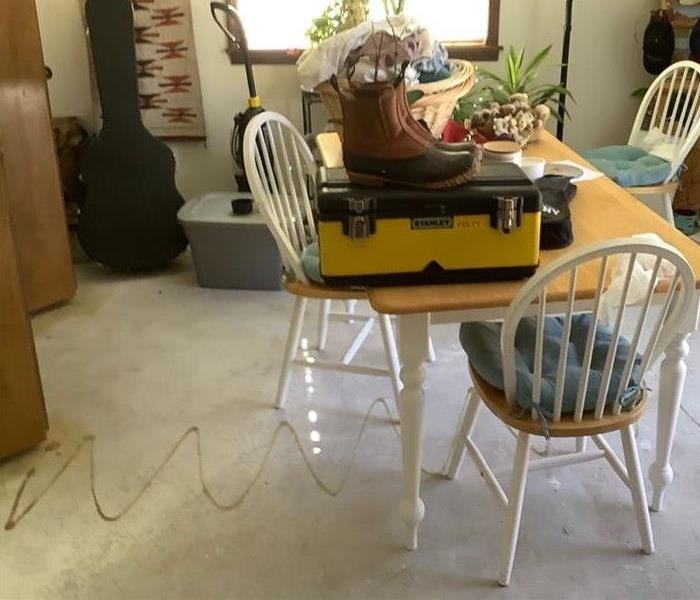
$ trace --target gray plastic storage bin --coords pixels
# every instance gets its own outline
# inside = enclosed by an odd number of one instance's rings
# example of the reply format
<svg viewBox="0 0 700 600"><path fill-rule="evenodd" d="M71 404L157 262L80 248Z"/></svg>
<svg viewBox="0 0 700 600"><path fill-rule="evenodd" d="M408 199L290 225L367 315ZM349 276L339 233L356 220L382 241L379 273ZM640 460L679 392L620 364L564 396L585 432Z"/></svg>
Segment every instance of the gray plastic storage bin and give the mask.
<svg viewBox="0 0 700 600"><path fill-rule="evenodd" d="M211 288L270 290L281 290L282 264L277 247L260 214L255 212L248 215L233 215L231 201L235 198L252 198L251 194L235 192L214 192L190 200L178 211L178 217L190 242L199 286Z"/></svg>

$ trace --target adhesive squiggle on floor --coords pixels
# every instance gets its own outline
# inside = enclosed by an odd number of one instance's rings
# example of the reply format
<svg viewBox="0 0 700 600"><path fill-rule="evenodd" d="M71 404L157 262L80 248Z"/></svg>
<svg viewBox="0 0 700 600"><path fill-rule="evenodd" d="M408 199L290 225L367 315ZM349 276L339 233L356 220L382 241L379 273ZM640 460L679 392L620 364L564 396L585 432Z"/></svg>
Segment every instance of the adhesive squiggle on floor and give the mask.
<svg viewBox="0 0 700 600"><path fill-rule="evenodd" d="M279 436L284 429L289 431L311 477L321 491L331 497L336 497L343 491L353 466L357 450L366 430L371 415L376 406L382 405L390 420L392 415L387 403L382 397L372 402L366 413L358 435L354 443L349 461L339 482L335 487L325 483L315 471L304 449L296 429L286 420L280 422L274 432L256 472L252 480L239 496L232 501L227 503L216 498L207 485L204 473L204 463L201 445L201 433L199 427L193 426L183 433L133 498L120 510L113 514L108 514L103 508L96 492L96 471L94 447L97 439L91 435L85 436L61 467L42 489L20 510L20 504L29 481L36 471L36 466L32 466L28 471L18 489L9 514L4 526L4 530L11 530L30 513L51 489L85 448L89 451L90 461L90 487L93 503L98 514L104 521L112 522L121 519L139 502L154 481L165 468L179 449L189 437L194 437L198 463L198 474L203 494L216 509L222 511L232 511L241 506L260 478ZM423 469L423 473L432 476L442 477L442 474ZM397 436L401 436L399 430L392 420L392 427Z"/></svg>

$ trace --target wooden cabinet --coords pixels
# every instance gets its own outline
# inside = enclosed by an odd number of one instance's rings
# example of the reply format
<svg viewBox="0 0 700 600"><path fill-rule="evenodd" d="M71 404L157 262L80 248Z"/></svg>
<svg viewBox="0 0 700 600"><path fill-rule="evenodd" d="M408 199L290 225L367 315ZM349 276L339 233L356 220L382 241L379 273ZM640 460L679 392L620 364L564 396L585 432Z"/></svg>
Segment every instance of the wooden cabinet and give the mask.
<svg viewBox="0 0 700 600"><path fill-rule="evenodd" d="M51 126L43 59L34 0L0 0L0 458L31 447L43 440L48 426L29 316L31 312L68 300L75 294L75 282L70 256L67 228Z"/></svg>
<svg viewBox="0 0 700 600"><path fill-rule="evenodd" d="M35 353L31 327L26 307L20 278L9 209L10 204L4 162L0 153L0 458L34 446L44 439L48 425Z"/></svg>
<svg viewBox="0 0 700 600"><path fill-rule="evenodd" d="M36 11L34 0L0 0L0 150L4 155L10 211L12 219L17 258L27 306L31 312L71 298L75 292L75 283L71 260L60 182L51 125L43 58Z"/></svg>

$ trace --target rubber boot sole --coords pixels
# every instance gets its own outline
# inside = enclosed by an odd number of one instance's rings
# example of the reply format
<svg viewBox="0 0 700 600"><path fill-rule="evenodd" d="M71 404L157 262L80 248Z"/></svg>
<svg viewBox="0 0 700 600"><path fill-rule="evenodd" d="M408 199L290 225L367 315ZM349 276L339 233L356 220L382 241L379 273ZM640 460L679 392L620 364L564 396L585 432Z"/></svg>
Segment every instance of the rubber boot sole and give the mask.
<svg viewBox="0 0 700 600"><path fill-rule="evenodd" d="M470 180L478 173L481 161L477 159L471 168L467 171L447 179L433 182L409 182L379 175L374 175L354 172L348 170L347 175L351 182L358 185L369 187L376 187L393 186L395 185L420 189L447 189L460 186L466 183Z"/></svg>

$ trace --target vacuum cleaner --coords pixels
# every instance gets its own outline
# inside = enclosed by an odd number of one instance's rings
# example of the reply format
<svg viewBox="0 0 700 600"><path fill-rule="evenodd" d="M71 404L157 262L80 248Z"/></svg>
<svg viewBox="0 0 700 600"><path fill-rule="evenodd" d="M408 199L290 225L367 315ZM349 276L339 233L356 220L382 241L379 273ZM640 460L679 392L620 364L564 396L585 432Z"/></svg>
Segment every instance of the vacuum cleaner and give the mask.
<svg viewBox="0 0 700 600"><path fill-rule="evenodd" d="M211 14L216 24L236 48L240 51L243 58L249 94L248 107L244 112L237 113L234 118L234 126L231 138L231 153L235 164L240 172L235 174L236 183L239 191L249 192L250 188L245 171L243 152L243 141L246 127L253 118L264 111L260 99L257 95L247 41L245 33L240 16L236 9L229 4L214 1L210 3ZM222 23L217 16L219 10L227 16L226 23ZM229 29L229 25L235 28L233 32Z"/></svg>

